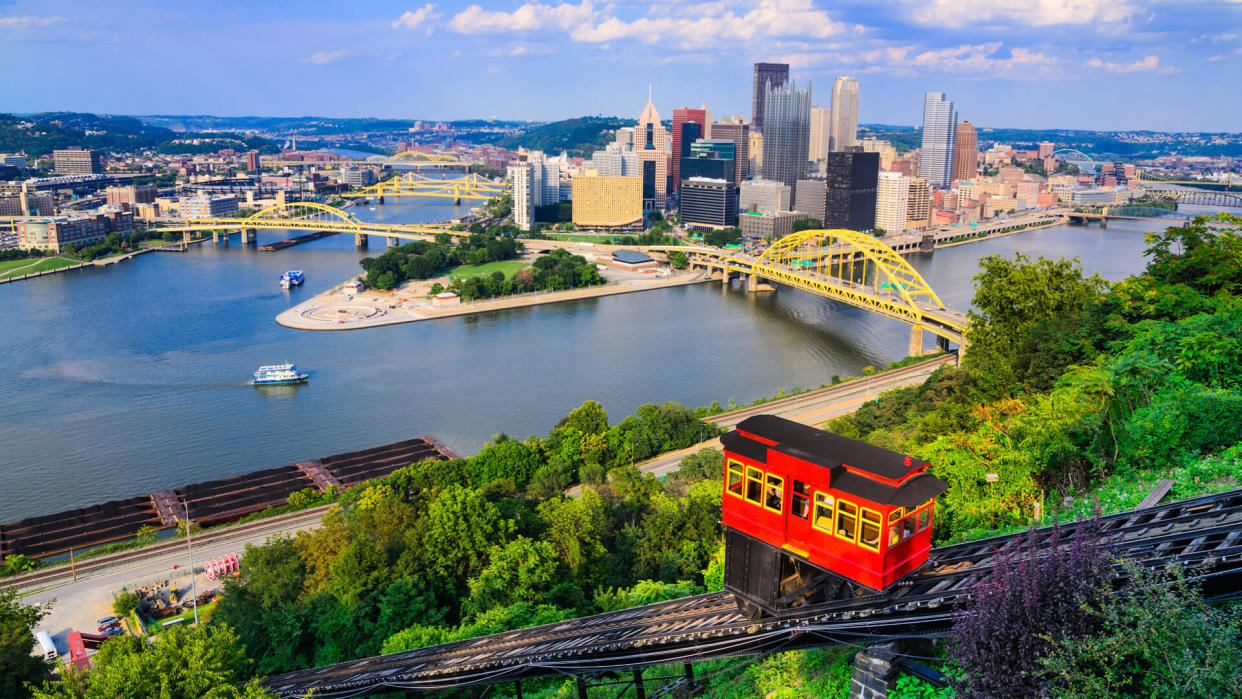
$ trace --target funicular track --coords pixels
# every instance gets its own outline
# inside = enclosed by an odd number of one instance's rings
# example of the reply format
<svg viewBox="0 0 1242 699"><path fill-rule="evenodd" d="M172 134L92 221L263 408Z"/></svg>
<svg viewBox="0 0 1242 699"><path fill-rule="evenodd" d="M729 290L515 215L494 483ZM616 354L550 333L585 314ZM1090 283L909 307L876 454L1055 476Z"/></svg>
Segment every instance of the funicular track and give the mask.
<svg viewBox="0 0 1242 699"><path fill-rule="evenodd" d="M670 663L681 663L843 643L867 644L897 638L943 635L952 622L954 606L976 582L986 578L999 551L1013 543L1021 533L935 548L929 565L885 594L803 607L755 622L742 619L729 592L709 593L651 605L270 677L263 684L281 697L349 697L396 691L432 692L549 676L581 677ZM1238 597L1242 591L1242 489L1099 518L1099 533L1119 555L1150 567L1176 562L1188 565L1190 576L1202 580L1206 596L1217 598ZM1036 530L1027 541L1032 551L1066 540L1087 522Z"/></svg>

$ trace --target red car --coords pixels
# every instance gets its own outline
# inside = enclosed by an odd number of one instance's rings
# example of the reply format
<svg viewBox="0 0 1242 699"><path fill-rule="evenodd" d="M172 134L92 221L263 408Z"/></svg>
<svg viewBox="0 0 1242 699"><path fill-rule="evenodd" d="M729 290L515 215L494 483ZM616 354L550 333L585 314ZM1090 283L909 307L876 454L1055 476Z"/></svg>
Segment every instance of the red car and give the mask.
<svg viewBox="0 0 1242 699"><path fill-rule="evenodd" d="M725 452L723 511L726 551L725 588L734 593L742 612L753 618L803 604L883 591L925 563L930 549L935 497L946 491L946 483L927 473L928 462L773 416L761 415L746 419L721 439Z"/></svg>

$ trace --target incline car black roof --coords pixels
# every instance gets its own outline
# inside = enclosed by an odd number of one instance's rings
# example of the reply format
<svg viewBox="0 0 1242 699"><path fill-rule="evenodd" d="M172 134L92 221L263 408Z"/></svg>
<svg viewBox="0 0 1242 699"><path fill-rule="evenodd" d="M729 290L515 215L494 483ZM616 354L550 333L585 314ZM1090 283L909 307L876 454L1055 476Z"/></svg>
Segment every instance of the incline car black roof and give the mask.
<svg viewBox="0 0 1242 699"><path fill-rule="evenodd" d="M773 415L759 415L745 419L735 428L778 443L771 448L781 452L830 469L845 464L890 480L899 480L914 470L929 465L926 461L913 458L908 466L905 455L817 429L806 425Z"/></svg>

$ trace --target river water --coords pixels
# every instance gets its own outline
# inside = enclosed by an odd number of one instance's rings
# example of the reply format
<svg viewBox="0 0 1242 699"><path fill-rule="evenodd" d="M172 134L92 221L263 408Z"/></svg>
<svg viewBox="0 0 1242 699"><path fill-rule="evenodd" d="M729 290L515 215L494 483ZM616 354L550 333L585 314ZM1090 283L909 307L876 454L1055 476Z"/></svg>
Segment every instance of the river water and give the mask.
<svg viewBox="0 0 1242 699"><path fill-rule="evenodd" d="M0 475L0 522L431 434L462 454L472 454L495 433L544 434L565 414L588 398L601 401L615 422L643 403L676 400L692 407L733 398L740 403L796 386L817 386L905 356L907 325L790 289L756 295L706 284L348 332L300 332L275 325L274 315L359 271L352 236L335 236L270 254L239 245L196 247L184 254L153 253L105 268L81 270L0 286ZM1114 222L1107 228L1065 226L944 249L911 260L950 307L967 308L978 256L1017 250L1031 255L1075 256L1113 281L1142 270L1142 232L1164 227L1146 222ZM367 221L428 222L466 213L462 207L404 202L351 211ZM247 383L255 366L291 361L313 374L307 385L256 389ZM296 267L308 275L303 288L282 292L278 275ZM260 245L286 237L278 232L259 232ZM372 255L382 250L382 241L373 239Z"/></svg>

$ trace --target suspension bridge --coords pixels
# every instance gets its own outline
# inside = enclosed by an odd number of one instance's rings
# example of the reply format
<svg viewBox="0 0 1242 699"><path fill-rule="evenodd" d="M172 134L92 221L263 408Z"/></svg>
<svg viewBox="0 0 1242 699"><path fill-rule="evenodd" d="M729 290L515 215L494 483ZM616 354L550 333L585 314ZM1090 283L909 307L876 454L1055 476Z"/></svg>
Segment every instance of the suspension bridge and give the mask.
<svg viewBox="0 0 1242 699"><path fill-rule="evenodd" d="M452 199L457 205L464 199L490 199L505 193L508 186L502 181L495 181L472 173L460 178L452 179L438 179L412 172L392 177L374 185L345 193L341 196L349 198L375 199L381 204L386 197L435 197Z"/></svg>
<svg viewBox="0 0 1242 699"><path fill-rule="evenodd" d="M429 240L439 233L465 237L469 232L451 230L451 224L443 223L417 224L389 224L365 222L338 208L314 202L291 202L270 207L245 217L205 218L189 219L168 225L154 226L152 230L183 233L187 243L191 233L198 231L212 231L214 241L218 242L221 232L227 236L230 231L240 232L243 244L254 244L257 230L281 230L354 234L357 247L367 247L370 235L377 235L387 237L390 245L397 240Z"/></svg>
<svg viewBox="0 0 1242 699"><path fill-rule="evenodd" d="M872 236L845 229L803 231L781 238L757 256L738 250L721 250L707 247L651 246L646 250L667 253L679 251L687 255L691 267L707 269L726 284L735 276L746 276L748 291L759 291L763 281L779 283L907 323L911 326L910 355L921 354L924 331L936 335L941 347L947 349L950 341L965 348L969 322L964 314L948 308L931 287L909 263L891 248Z"/></svg>

